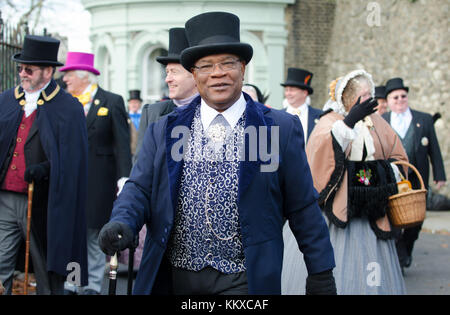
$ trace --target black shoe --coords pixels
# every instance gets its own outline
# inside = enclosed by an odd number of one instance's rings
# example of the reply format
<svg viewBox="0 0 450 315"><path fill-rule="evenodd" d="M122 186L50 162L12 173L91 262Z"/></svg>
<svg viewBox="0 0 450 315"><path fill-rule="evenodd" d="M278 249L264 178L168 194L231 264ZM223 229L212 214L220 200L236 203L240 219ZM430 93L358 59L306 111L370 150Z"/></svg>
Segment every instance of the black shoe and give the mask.
<svg viewBox="0 0 450 315"><path fill-rule="evenodd" d="M412 256L408 255L405 259L404 266L405 267L407 268L411 266L412 260Z"/></svg>
<svg viewBox="0 0 450 315"><path fill-rule="evenodd" d="M100 293L92 289L86 289L83 291L83 295L100 295Z"/></svg>
<svg viewBox="0 0 450 315"><path fill-rule="evenodd" d="M77 292L64 289L64 295L77 295Z"/></svg>

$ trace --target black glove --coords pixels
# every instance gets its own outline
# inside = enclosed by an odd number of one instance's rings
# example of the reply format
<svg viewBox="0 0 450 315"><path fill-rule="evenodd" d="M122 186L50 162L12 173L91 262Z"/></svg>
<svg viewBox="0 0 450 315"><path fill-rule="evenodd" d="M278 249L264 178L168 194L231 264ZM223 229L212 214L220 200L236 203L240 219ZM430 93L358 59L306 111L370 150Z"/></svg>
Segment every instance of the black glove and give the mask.
<svg viewBox="0 0 450 315"><path fill-rule="evenodd" d="M355 124L367 116L375 112L377 112L376 111L375 107L378 106L378 101L374 98L370 98L365 101L361 104L360 101L361 97L359 97L357 101L348 114L344 119L344 123L351 128L354 128Z"/></svg>
<svg viewBox="0 0 450 315"><path fill-rule="evenodd" d="M306 282L306 295L337 295L337 293L334 276L333 275L332 270L328 270L323 272L315 274L308 275Z"/></svg>
<svg viewBox="0 0 450 315"><path fill-rule="evenodd" d="M50 171L50 163L51 162L48 161L32 165L27 167L24 174L24 180L29 183L33 182L32 181L36 182L40 182L44 180L48 180L49 175Z"/></svg>
<svg viewBox="0 0 450 315"><path fill-rule="evenodd" d="M134 238L133 232L127 224L121 222L113 221L104 225L99 234L98 243L102 251L106 254L110 256L114 255L117 252L119 252L129 247L133 244Z"/></svg>

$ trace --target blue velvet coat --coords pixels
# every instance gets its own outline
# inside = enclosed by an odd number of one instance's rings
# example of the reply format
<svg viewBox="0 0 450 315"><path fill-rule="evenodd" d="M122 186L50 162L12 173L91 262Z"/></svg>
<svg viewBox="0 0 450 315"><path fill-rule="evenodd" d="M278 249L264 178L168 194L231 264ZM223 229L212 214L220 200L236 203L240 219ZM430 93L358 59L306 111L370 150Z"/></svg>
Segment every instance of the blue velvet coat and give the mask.
<svg viewBox="0 0 450 315"><path fill-rule="evenodd" d="M283 253L283 243L282 232L284 221L288 220L302 250L309 273L316 273L334 268L334 256L327 226L317 203L318 194L314 188L304 148L302 127L297 117L252 101L248 95L244 94L246 101L246 127L253 126L279 127L279 168L273 172L261 172L260 166L265 163L259 156L257 162L250 159L240 162L239 174L238 209L245 255L249 294L281 294L281 273ZM178 193L183 166L183 161L175 161L170 153L179 137L171 138L173 128L181 125L189 128L193 120L195 109L200 103L200 96L190 104L176 109L172 113L149 126L144 137L143 145L129 179L115 203L110 221L118 221L128 224L136 235L145 223L148 227L140 268L135 283L134 294L171 294L170 265L164 257L174 222Z"/></svg>

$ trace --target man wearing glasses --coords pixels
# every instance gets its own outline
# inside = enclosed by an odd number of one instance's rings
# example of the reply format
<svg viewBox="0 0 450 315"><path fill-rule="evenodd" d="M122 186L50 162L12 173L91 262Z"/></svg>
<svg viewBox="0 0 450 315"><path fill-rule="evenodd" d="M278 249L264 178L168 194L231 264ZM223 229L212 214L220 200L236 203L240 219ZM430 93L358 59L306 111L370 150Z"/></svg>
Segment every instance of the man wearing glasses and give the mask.
<svg viewBox="0 0 450 315"><path fill-rule="evenodd" d="M28 183L34 182L34 190L30 204L32 208L30 240L30 251L37 285L36 294L63 294L63 284L74 263L80 272L74 281L80 285L87 282L86 231L85 212L87 173L87 138L86 125L82 105L59 87L52 77L56 67L63 65L56 60L60 41L49 37L26 35L21 52L13 56L13 60L19 64L17 68L20 79L20 85L0 95L0 263L0 279L3 283L7 294L12 294L12 280L20 245L27 233L27 199Z"/></svg>
<svg viewBox="0 0 450 315"><path fill-rule="evenodd" d="M435 130L432 116L426 113L414 110L409 107L408 98L409 87L405 86L402 78L392 78L386 82L386 97L388 106L391 112L382 115L390 124L392 128L396 131L400 138L408 156L409 162L417 168L427 189L429 180L429 163L432 162L434 182L438 191L446 182L446 178L444 166L440 149ZM422 225L404 229L397 243L397 248L400 264L402 268L410 266L412 261L412 254L414 243L418 238ZM420 189L420 182L413 170L409 169L408 178L411 182L413 189Z"/></svg>
<svg viewBox="0 0 450 315"><path fill-rule="evenodd" d="M147 227L147 235L140 267L134 289L134 294L221 294L225 295L266 294L280 294L283 251L282 231L284 222L288 219L305 258L309 273L306 290L307 294L335 294L336 290L332 270L335 264L328 229L317 202L318 195L314 188L304 149L302 128L294 116L254 102L249 95L241 93L246 66L252 57L253 50L250 45L240 42L239 17L225 12L208 12L196 16L187 21L185 27L189 45L181 54L181 65L193 74L200 95L187 105L175 109L172 113L148 127L137 162L115 204L110 221L103 228L99 236L99 242L105 253L111 254L126 247L145 223ZM275 169L267 170L268 161L257 145L271 147L271 157L277 164Z"/></svg>

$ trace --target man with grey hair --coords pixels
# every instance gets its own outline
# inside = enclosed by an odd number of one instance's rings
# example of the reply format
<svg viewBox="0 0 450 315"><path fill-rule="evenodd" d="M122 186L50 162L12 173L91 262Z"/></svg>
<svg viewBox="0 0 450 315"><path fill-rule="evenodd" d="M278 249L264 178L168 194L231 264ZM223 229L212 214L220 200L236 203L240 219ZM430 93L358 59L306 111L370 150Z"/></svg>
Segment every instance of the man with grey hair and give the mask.
<svg viewBox="0 0 450 315"><path fill-rule="evenodd" d="M88 235L88 253L89 285L83 289L83 294L100 294L104 274L105 256L98 246L97 240L100 229L109 219L118 188L128 176L131 169L130 135L128 123L128 115L126 111L123 98L116 94L103 90L97 83L97 76L101 73L93 67L94 61L94 54L76 52L68 52L66 65L59 70L65 73L63 81L67 84L67 91L75 97L82 103L86 116L89 143L88 156L88 192L86 208ZM66 283L66 293L76 292L75 288Z"/></svg>

